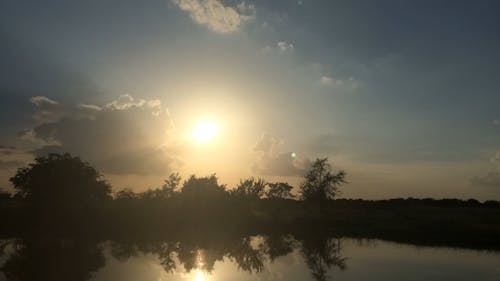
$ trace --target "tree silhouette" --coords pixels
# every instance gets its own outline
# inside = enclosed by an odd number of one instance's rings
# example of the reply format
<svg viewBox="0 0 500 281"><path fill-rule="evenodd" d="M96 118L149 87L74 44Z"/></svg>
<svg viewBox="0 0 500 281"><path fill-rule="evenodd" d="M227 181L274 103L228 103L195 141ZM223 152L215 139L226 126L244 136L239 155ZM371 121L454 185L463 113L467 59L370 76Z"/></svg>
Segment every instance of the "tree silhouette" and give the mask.
<svg viewBox="0 0 500 281"><path fill-rule="evenodd" d="M168 178L168 179L165 180L163 185L161 189L163 195L167 198L173 197L175 193L176 193L180 183L181 179L180 175L177 173L171 173Z"/></svg>
<svg viewBox="0 0 500 281"><path fill-rule="evenodd" d="M74 157L67 153L65 154L50 154L45 157L39 157L27 167L18 169L17 172L10 180L17 192L17 195L29 201L33 206L52 209L57 211L73 209L78 209L84 206L90 206L111 198L111 186L105 181L104 181L98 171L82 160L78 157Z"/></svg>
<svg viewBox="0 0 500 281"><path fill-rule="evenodd" d="M251 244L251 237L244 237L237 242L235 246L227 256L238 264L238 269L251 273L255 272L256 273L261 272L264 268L264 262L266 258L265 251L264 247L253 248Z"/></svg>
<svg viewBox="0 0 500 281"><path fill-rule="evenodd" d="M274 183L270 183L268 184L269 188L266 193L266 197L273 199L286 199L290 198L290 199L294 197L291 193L291 192L293 188L292 186L285 182L278 182Z"/></svg>
<svg viewBox="0 0 500 281"><path fill-rule="evenodd" d="M140 195L129 188L124 188L124 189L117 192L115 196L116 199L121 200L128 200L139 199Z"/></svg>
<svg viewBox="0 0 500 281"><path fill-rule="evenodd" d="M282 235L271 235L266 237L265 243L266 247L266 252L271 262L275 261L279 257L284 256L292 252L297 246L297 241L290 235L280 236Z"/></svg>
<svg viewBox="0 0 500 281"><path fill-rule="evenodd" d="M215 202L220 200L224 198L227 193L225 189L225 185L221 185L218 183L218 179L215 174L211 174L213 175L202 177L197 177L194 175L190 176L183 184L180 195L186 200L191 203L200 202Z"/></svg>
<svg viewBox="0 0 500 281"><path fill-rule="evenodd" d="M117 199L136 199L155 200L159 200L171 198L178 193L178 187L180 183L181 179L180 175L177 173L173 173L169 175L168 179L164 180L164 183L161 188L149 189L141 193L136 193L130 190L125 189L117 193L116 196Z"/></svg>
<svg viewBox="0 0 500 281"><path fill-rule="evenodd" d="M236 188L232 191L232 194L239 197L245 197L250 198L257 199L261 198L264 194L265 188L267 184L263 179L255 179L254 177L244 180L240 180L240 182Z"/></svg>
<svg viewBox="0 0 500 281"><path fill-rule="evenodd" d="M315 160L310 169L304 177L304 181L300 185L300 192L302 200L315 201L320 201L320 202L333 199L337 195L339 194L339 188L342 184L346 183L345 179L346 173L342 170L336 173L332 173L330 164L328 162L328 158L318 159Z"/></svg>
<svg viewBox="0 0 500 281"><path fill-rule="evenodd" d="M314 279L318 281L325 281L329 279L328 270L336 267L343 271L346 267L346 259L341 256L340 240L336 240L325 237L320 237L316 236L308 237L302 241L302 247L301 251L306 263L309 268Z"/></svg>

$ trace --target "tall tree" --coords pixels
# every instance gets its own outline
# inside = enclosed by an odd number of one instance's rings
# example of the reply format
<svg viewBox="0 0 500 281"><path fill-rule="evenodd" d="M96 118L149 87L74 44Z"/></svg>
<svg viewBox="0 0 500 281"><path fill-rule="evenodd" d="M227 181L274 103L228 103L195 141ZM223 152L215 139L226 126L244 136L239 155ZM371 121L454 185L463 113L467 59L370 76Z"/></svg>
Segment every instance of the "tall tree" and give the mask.
<svg viewBox="0 0 500 281"><path fill-rule="evenodd" d="M104 180L97 170L79 158L66 153L67 154L49 154L48 156L36 158L34 162L25 167L18 169L17 172L10 180L17 192L17 195L29 201L35 206L48 206L52 209L67 208L77 208L84 205L88 206L111 198L111 186Z"/></svg>
<svg viewBox="0 0 500 281"><path fill-rule="evenodd" d="M267 198L278 199L284 199L291 198L295 197L291 193L291 192L293 188L292 186L285 182L278 182L274 183L270 183L268 184L269 188L266 193Z"/></svg>
<svg viewBox="0 0 500 281"><path fill-rule="evenodd" d="M324 159L317 158L313 163L310 169L304 177L304 181L300 185L300 192L302 200L315 201L324 201L333 199L333 198L340 193L339 188L342 184L346 183L345 179L346 173L342 170L336 173L332 173L330 164L328 162L328 158L322 158Z"/></svg>
<svg viewBox="0 0 500 281"><path fill-rule="evenodd" d="M178 188L181 181L181 176L177 173L171 173L168 178L169 179L164 180L164 183L161 190L163 195L168 198L168 197L172 197L177 191Z"/></svg>

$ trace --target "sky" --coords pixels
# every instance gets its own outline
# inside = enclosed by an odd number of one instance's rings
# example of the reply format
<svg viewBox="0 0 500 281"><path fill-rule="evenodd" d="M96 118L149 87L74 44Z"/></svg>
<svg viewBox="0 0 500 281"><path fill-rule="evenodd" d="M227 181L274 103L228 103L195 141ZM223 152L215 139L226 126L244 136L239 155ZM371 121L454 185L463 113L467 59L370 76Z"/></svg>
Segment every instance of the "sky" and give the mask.
<svg viewBox="0 0 500 281"><path fill-rule="evenodd" d="M183 177L216 173L222 182L233 188L241 178L260 177L270 181L287 181L297 186L308 165L317 158L327 157L335 170L345 169L349 183L343 187L343 197L372 199L410 197L500 199L500 65L500 25L498 1L423 1L245 0L149 0L25 1L0 0L0 188L12 190L8 178L36 157L52 152L70 152L95 166L117 191L126 187L138 191L159 187L170 173L179 172ZM213 139L201 142L191 134L201 121L214 126Z"/></svg>

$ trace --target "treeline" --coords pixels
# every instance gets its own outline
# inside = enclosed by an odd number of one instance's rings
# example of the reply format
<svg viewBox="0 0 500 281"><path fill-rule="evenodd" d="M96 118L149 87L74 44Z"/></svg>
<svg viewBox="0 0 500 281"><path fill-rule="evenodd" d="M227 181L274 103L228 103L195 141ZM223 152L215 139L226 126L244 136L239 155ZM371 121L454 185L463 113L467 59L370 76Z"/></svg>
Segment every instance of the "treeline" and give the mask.
<svg viewBox="0 0 500 281"><path fill-rule="evenodd" d="M116 192L113 196L115 200L127 200L131 199L142 200L150 200L165 199L183 196L192 196L196 194L208 196L204 200L209 200L221 197L228 197L250 199L261 199L265 198L272 199L293 199L297 197L292 194L293 187L285 182L267 182L262 179L249 178L241 181L235 188L229 188L223 184L219 184L216 174L204 177L191 176L181 185L181 178L178 173L172 173L165 182L162 187L154 189L149 189L143 192L135 192L130 189L126 189Z"/></svg>
<svg viewBox="0 0 500 281"><path fill-rule="evenodd" d="M419 206L442 207L485 207L500 208L500 201L488 200L481 202L475 199L466 199L468 200L445 198L441 199L427 198L414 198L411 197L407 198L396 198L381 200L350 199L335 199L334 201L337 206L368 206L391 207L404 207Z"/></svg>
<svg viewBox="0 0 500 281"><path fill-rule="evenodd" d="M37 237L41 235L58 235L71 236L84 234L105 237L119 233L138 235L176 231L193 232L205 232L217 229L261 233L280 232L297 233L318 229L341 236L375 238L431 244L442 244L481 248L500 248L500 205L498 201L487 201L448 199L403 199L375 200L337 199L339 189L345 182L345 171L332 172L326 159L316 159L298 187L298 193L293 194L291 185L281 182L268 182L253 178L242 180L237 186L230 188L220 183L215 175L200 177L193 175L183 181L178 174L171 174L161 187L137 193L129 189L113 193L111 187L92 166L69 154L50 154L19 170L11 180L16 192L15 196L0 196L0 219L2 223L0 237L15 237L22 233L28 233Z"/></svg>
<svg viewBox="0 0 500 281"><path fill-rule="evenodd" d="M53 153L43 157L39 157L26 167L20 168L10 180L15 190L13 197L39 203L46 201L67 201L74 200L79 204L111 199L111 186L103 179L101 174L93 167L79 158L68 154L57 154ZM219 184L218 179L215 174L203 177L191 176L181 184L181 178L178 173L172 173L160 188L150 189L144 192L137 193L128 188L114 194L115 199L164 199L180 195L186 196L199 195L206 195L206 200L225 195L250 199L268 198L273 199L291 199L295 197L292 193L293 187L285 182L267 182L262 179L249 178L242 180L235 188L229 189L225 184ZM333 199L339 192L339 187L345 182L345 171L332 172L328 158L315 160L299 187L298 197L303 200L312 200L321 201ZM0 191L0 198L7 199L9 195Z"/></svg>

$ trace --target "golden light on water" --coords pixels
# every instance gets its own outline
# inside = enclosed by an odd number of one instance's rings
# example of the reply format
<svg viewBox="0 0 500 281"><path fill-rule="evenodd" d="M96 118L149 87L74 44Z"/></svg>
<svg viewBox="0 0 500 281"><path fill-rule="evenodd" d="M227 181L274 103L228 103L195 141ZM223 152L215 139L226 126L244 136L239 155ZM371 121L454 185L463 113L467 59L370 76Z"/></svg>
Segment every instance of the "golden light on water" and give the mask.
<svg viewBox="0 0 500 281"><path fill-rule="evenodd" d="M215 137L219 129L216 123L206 120L202 120L204 121L201 121L196 125L192 131L191 135L194 140L197 144L200 144L205 142L210 141Z"/></svg>

